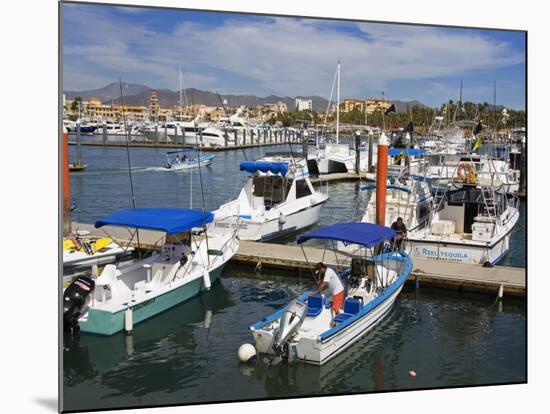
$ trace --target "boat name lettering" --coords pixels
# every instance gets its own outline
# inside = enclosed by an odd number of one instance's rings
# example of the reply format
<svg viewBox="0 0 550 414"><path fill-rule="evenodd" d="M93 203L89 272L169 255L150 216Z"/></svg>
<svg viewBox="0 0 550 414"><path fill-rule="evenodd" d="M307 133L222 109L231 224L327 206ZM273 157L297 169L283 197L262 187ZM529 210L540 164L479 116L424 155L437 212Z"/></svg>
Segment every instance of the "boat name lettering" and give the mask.
<svg viewBox="0 0 550 414"><path fill-rule="evenodd" d="M416 250L417 255L420 255L429 258L437 258L451 260L456 260L463 261L469 259L469 253L464 253L453 251L448 251L442 250L438 251L426 248L417 249Z"/></svg>

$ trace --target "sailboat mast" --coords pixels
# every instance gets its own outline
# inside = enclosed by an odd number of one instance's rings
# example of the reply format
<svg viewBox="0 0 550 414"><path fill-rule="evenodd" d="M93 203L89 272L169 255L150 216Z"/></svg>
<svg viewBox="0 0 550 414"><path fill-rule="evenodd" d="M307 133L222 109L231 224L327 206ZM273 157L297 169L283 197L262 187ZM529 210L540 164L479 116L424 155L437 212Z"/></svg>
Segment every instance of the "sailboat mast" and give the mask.
<svg viewBox="0 0 550 414"><path fill-rule="evenodd" d="M336 116L337 114L336 121L336 144L340 143L339 142L339 115L340 95L340 61L338 61L337 70L337 111Z"/></svg>
<svg viewBox="0 0 550 414"><path fill-rule="evenodd" d="M180 121L184 120L183 119L182 106L182 81L181 64L179 67L179 96L180 114ZM185 133L185 131L182 132Z"/></svg>
<svg viewBox="0 0 550 414"><path fill-rule="evenodd" d="M498 137L497 131L496 114L496 81L494 81L494 90L493 113L493 120L494 136L495 141Z"/></svg>

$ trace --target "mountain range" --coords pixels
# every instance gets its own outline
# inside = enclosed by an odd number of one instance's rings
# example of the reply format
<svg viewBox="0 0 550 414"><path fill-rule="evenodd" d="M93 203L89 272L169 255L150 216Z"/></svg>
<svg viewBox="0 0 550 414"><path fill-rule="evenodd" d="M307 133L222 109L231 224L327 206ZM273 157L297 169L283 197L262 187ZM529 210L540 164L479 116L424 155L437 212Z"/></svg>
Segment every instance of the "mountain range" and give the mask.
<svg viewBox="0 0 550 414"><path fill-rule="evenodd" d="M326 111L328 100L319 96L306 96L284 97L272 95L265 97L259 97L255 95L242 95L228 94L220 96L222 100L226 100L229 107L237 107L243 105L250 107L265 104L274 104L280 101L284 102L289 110L294 110L296 98L311 99L313 110L318 111ZM155 90L159 100L160 108L170 108L179 104L179 92L172 91L167 89L156 89L141 84L122 82L125 105L148 105L150 92ZM106 104L120 104L120 85L117 81L98 89L79 91L64 91L67 100L72 100L79 95L84 101L94 97ZM207 91L194 88L187 88L185 92L188 104L203 104L209 106L221 106L220 98L216 92ZM406 112L408 106L426 106L417 100L408 102L393 100L397 112Z"/></svg>

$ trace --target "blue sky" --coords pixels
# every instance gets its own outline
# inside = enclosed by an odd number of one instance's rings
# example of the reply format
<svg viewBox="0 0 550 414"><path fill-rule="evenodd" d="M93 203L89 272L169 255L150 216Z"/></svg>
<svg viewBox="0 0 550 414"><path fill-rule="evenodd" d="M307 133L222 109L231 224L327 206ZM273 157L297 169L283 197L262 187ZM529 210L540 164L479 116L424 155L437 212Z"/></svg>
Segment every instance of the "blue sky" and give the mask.
<svg viewBox="0 0 550 414"><path fill-rule="evenodd" d="M470 29L456 29L389 24L272 17L223 13L74 4L64 4L64 90L82 90L99 88L121 77L126 81L158 88L178 89L178 69L181 64L185 86L218 91L222 93L290 96L309 95L329 96L337 61L341 61L341 98L361 98L385 94L389 99L410 100L415 99L432 106L438 106L449 99L458 100L461 77L464 85L463 100L493 102L493 81L497 82L497 103L516 109L525 109L525 34L517 32Z"/></svg>

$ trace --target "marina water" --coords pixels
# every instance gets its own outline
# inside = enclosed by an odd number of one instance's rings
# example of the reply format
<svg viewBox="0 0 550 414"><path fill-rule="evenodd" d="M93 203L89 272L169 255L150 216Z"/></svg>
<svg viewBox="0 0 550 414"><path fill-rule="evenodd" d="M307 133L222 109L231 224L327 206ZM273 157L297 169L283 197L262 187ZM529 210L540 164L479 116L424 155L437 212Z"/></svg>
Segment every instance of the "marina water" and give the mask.
<svg viewBox="0 0 550 414"><path fill-rule="evenodd" d="M78 339L65 335L63 356L64 406L65 410L209 402L323 394L333 394L483 384L522 382L526 380L526 301L505 297L502 303L487 295L459 294L455 291L405 287L392 312L380 325L336 359L321 367L283 363L268 368L261 360L256 366L238 364L237 349L243 343L253 341L247 326L286 304L306 289L313 287L311 276L305 273L296 278L281 277L275 274L256 274L229 267L210 291L135 327L132 335L119 334L109 337L82 335ZM71 174L71 198L76 207L72 220L89 223L110 212L131 206L131 200L125 148L82 147L83 158L88 167L83 173ZM193 208L201 207L198 172L173 173L162 171L165 149L131 148L137 207L189 207L191 183L193 187ZM242 151L216 152L212 166L202 171L207 209L212 209L237 195L248 176L238 171L240 161L245 159ZM358 215L357 204L360 197L359 183L344 182L328 186L330 198L322 213L322 225L347 220ZM525 203L521 204L521 218L512 235L510 252L501 264L525 267ZM246 150L247 159L255 159L278 148ZM411 369L418 375L413 378L408 375ZM280 242L295 243L293 237Z"/></svg>

